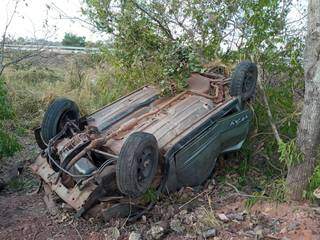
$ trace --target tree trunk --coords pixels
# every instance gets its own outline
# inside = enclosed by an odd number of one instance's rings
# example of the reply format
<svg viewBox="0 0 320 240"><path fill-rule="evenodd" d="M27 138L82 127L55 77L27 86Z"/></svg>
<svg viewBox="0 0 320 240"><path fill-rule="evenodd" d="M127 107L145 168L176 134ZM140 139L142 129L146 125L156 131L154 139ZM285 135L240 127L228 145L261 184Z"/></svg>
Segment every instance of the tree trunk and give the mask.
<svg viewBox="0 0 320 240"><path fill-rule="evenodd" d="M320 0L309 0L308 13L308 33L306 39L306 44L304 60L305 80L305 86L304 105L298 132L297 141L297 145L301 151L304 157L302 162L289 166L287 179L288 193L292 200L301 200L303 196L303 192L307 188L310 178L312 175L317 161L320 148L320 66Z"/></svg>

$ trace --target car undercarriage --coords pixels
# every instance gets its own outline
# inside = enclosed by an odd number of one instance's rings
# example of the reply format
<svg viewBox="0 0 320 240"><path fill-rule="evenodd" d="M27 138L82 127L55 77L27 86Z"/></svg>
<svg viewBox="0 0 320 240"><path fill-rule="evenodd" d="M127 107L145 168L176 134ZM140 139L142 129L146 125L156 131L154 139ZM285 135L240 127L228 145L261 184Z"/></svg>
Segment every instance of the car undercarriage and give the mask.
<svg viewBox="0 0 320 240"><path fill-rule="evenodd" d="M196 186L201 184L212 174L218 154L239 150L248 133L252 112L245 107L245 102L252 97L255 87L257 75L257 67L252 63L245 61L239 64L232 77L214 73L192 73L188 81L188 87L184 92L172 97L161 97L160 91L155 86L145 86L125 96L89 115L80 117L79 110L75 103L69 99L59 98L50 104L40 127L34 131L41 153L31 167L32 171L54 192L77 211L77 216L84 216L91 213L102 215L106 221L113 217L129 217L133 220L138 218L152 207L153 203L148 204L142 203L143 196L150 189L154 189L157 196L164 192L174 191L184 186Z"/></svg>

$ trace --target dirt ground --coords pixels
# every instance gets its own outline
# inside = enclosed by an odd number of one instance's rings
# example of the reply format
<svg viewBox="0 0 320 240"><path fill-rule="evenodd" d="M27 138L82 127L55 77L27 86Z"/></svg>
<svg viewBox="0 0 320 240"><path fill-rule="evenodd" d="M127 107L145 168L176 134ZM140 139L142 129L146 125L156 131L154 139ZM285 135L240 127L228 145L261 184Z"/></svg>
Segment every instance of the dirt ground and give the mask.
<svg viewBox="0 0 320 240"><path fill-rule="evenodd" d="M115 219L105 224L101 220L93 219L86 220L74 218L74 212L62 202L56 202L59 209L59 214L55 216L50 215L43 201L43 192L37 194L33 193L37 186L37 182L28 170L28 166L33 160L37 153L37 149L30 136L22 139L25 148L14 157L6 159L0 171L2 175L7 173L18 164L23 167L22 173L14 178L6 189L0 192L0 239L28 239L32 240L49 239L90 239L94 240L107 239L128 239L132 240L145 239L226 239L280 239L307 240L320 239L320 208L318 204L302 203L275 203L267 201L261 201L255 204L249 209L245 207L248 196L237 192L231 185L221 184L212 179L207 182L203 188L185 188L176 193L164 197L147 216L134 223L129 223L124 219Z"/></svg>

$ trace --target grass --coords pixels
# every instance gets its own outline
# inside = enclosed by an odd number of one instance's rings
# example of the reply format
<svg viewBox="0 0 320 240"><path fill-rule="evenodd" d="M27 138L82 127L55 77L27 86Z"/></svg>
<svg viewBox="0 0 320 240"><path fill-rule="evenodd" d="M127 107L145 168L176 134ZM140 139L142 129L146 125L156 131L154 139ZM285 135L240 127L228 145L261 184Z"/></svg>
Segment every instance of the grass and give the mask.
<svg viewBox="0 0 320 240"><path fill-rule="evenodd" d="M13 155L16 151L20 150L21 147L18 142L15 136L11 131L13 126L12 122L13 118L14 115L9 101L8 100L7 90L2 77L0 77L0 160L4 157Z"/></svg>
<svg viewBox="0 0 320 240"><path fill-rule="evenodd" d="M142 199L143 197L143 202L148 203L155 203L157 200L157 193L155 188L150 188L143 194Z"/></svg>
<svg viewBox="0 0 320 240"><path fill-rule="evenodd" d="M10 156L21 149L21 145L18 142L14 134L10 132L9 133L6 129L2 130L1 128L3 127L0 127L0 161L2 157Z"/></svg>
<svg viewBox="0 0 320 240"><path fill-rule="evenodd" d="M8 186L9 190L17 192L18 191L27 191L32 189L38 184L36 180L33 178L28 178L20 176L20 177L15 178L8 182Z"/></svg>
<svg viewBox="0 0 320 240"><path fill-rule="evenodd" d="M215 215L216 215L215 211L214 211L211 209L207 209L203 207L202 209L203 211L203 216L200 220L201 223L205 226L210 229L211 228L215 228L221 225L219 221L216 217Z"/></svg>
<svg viewBox="0 0 320 240"><path fill-rule="evenodd" d="M84 115L93 111L104 105L109 103L141 86L148 84L159 84L166 79L161 72L161 67L151 62L149 66L137 66L129 68L122 66L120 62L113 60L109 65L105 63L109 60L94 59L91 56L69 59L64 66L52 68L37 66L33 66L7 69L5 73L5 77L9 90L9 94L17 120L23 128L30 129L38 125L48 104L57 96L63 96L74 100L80 107L80 112ZM97 61L94 65L91 61Z"/></svg>
<svg viewBox="0 0 320 240"><path fill-rule="evenodd" d="M312 177L311 177L309 185L306 192L305 193L305 197L314 201L316 200L314 195L313 194L314 190L316 190L319 186L320 188L320 165L318 165L315 170Z"/></svg>
<svg viewBox="0 0 320 240"><path fill-rule="evenodd" d="M66 67L65 73L62 69L52 69L37 67L34 66L30 69L21 69L17 70L13 69L8 69L5 73L5 79L9 88L9 95L18 123L20 128L31 129L39 124L47 106L56 96L64 96L76 101L81 108L82 115L99 107L98 101L96 99L97 85L92 81L89 68L81 67L71 61Z"/></svg>

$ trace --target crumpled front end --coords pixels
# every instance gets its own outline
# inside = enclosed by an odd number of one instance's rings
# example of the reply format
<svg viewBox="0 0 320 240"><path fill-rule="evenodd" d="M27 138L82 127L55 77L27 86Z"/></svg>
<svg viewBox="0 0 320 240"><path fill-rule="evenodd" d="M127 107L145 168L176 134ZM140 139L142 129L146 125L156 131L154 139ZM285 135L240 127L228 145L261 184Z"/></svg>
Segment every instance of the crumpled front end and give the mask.
<svg viewBox="0 0 320 240"><path fill-rule="evenodd" d="M35 162L31 166L33 173L41 177L44 182L49 185L50 188L62 199L76 210L79 211L83 207L85 203L88 198L97 187L98 186L89 181L80 187L78 184L71 188L68 188L63 184L58 172L55 172L49 164L46 157L39 155Z"/></svg>

